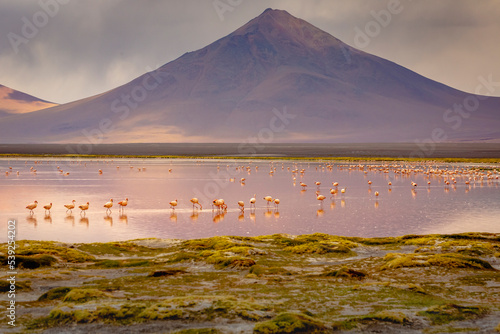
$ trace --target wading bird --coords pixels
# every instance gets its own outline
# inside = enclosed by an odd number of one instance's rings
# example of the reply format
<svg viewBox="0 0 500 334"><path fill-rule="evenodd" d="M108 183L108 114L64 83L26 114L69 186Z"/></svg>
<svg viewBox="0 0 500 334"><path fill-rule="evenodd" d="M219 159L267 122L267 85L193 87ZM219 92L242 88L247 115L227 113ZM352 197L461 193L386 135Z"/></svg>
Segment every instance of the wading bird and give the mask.
<svg viewBox="0 0 500 334"><path fill-rule="evenodd" d="M106 212L110 211L108 212L111 213L111 210L110 209L113 205L113 199L109 199L111 200L109 201L105 204L104 204L103 208L104 207L106 208Z"/></svg>
<svg viewBox="0 0 500 334"><path fill-rule="evenodd" d="M123 210L126 205L127 207L128 203L128 198L124 199L126 200L120 201L118 203L120 206L120 210Z"/></svg>
<svg viewBox="0 0 500 334"><path fill-rule="evenodd" d="M175 210L175 208L178 204L177 198L176 200L172 201L169 202L171 209Z"/></svg>
<svg viewBox="0 0 500 334"><path fill-rule="evenodd" d="M190 202L193 203L193 210L195 207L195 205L199 205L200 209L201 210L202 210L202 206L199 202L198 198L194 198L190 199Z"/></svg>
<svg viewBox="0 0 500 334"><path fill-rule="evenodd" d="M275 208L277 209L280 203L280 200L276 198L277 199L274 199Z"/></svg>
<svg viewBox="0 0 500 334"><path fill-rule="evenodd" d="M252 204L255 209L256 197L255 199L256 195L255 193L253 197L253 198L250 199L250 207L252 207Z"/></svg>
<svg viewBox="0 0 500 334"><path fill-rule="evenodd" d="M72 209L76 208L75 207L75 202L77 201L73 200L72 199L72 204L67 204L63 206L67 208L66 213L69 211L72 212Z"/></svg>
<svg viewBox="0 0 500 334"><path fill-rule="evenodd" d="M30 214L33 214L34 213L33 210L34 209L37 207L38 202L35 200L34 202L27 205L26 208L30 210Z"/></svg>
<svg viewBox="0 0 500 334"><path fill-rule="evenodd" d="M88 203L79 206L79 208L81 209L80 216L82 213L82 211L85 215L85 211L89 209L89 202L86 202Z"/></svg>
<svg viewBox="0 0 500 334"><path fill-rule="evenodd" d="M52 203L49 204L44 206L45 212L45 214L48 210L50 216L50 210L52 206Z"/></svg>
<svg viewBox="0 0 500 334"><path fill-rule="evenodd" d="M244 211L244 202L242 201L238 201L238 203L239 207L242 212Z"/></svg>
<svg viewBox="0 0 500 334"><path fill-rule="evenodd" d="M274 199L270 196L265 196L263 199L267 201L267 206L269 206L269 205L273 200Z"/></svg>

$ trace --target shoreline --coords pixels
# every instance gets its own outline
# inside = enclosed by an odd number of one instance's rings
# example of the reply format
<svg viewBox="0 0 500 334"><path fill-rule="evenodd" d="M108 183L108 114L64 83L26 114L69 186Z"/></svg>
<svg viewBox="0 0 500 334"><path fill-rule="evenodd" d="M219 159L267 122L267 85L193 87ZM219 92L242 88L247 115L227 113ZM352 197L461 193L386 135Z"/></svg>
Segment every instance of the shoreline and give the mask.
<svg viewBox="0 0 500 334"><path fill-rule="evenodd" d="M500 143L425 143L383 143L319 144L289 143L142 143L120 144L83 144L0 144L0 156L50 156L73 157L122 157L129 158L133 157L144 158L156 157L171 158L177 158L256 159L333 159L337 160L354 159L417 161L439 159L464 159L465 163L469 159L490 159L500 162Z"/></svg>
<svg viewBox="0 0 500 334"><path fill-rule="evenodd" d="M18 327L9 330L5 321L0 327L4 332L57 333L97 332L102 333L152 332L191 333L297 333L301 331L327 333L374 332L394 333L451 332L467 329L474 332L500 331L500 274L500 233L472 233L413 235L373 238L345 237L319 233L293 236L284 234L277 234L254 237L224 236L189 240L152 238L102 243L70 243L28 240L17 240L17 259L19 267L16 279ZM5 260L7 244L0 244L1 255Z"/></svg>
<svg viewBox="0 0 500 334"><path fill-rule="evenodd" d="M276 156L204 156L160 155L111 155L107 154L99 155L73 154L22 154L0 153L0 158L64 158L87 159L170 159L213 160L277 160L292 161L296 160L303 161L315 161L356 162L394 162L398 161L405 162L425 162L448 163L467 163L500 164L500 158L446 158L442 157L430 158L415 158L393 157L382 157L370 156L356 157L352 156L338 157L325 156L319 157L296 156L292 157Z"/></svg>

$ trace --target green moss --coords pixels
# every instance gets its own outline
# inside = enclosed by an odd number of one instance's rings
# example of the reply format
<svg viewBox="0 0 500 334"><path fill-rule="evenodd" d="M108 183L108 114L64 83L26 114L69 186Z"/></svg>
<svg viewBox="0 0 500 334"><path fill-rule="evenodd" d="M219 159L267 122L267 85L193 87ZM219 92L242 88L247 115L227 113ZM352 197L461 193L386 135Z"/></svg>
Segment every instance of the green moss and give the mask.
<svg viewBox="0 0 500 334"><path fill-rule="evenodd" d="M34 255L40 255L45 254L54 256L68 262L77 263L85 262L94 260L94 257L85 253L75 249L72 245L49 241L42 241L22 240L17 242L17 252L16 250L18 256L23 255L27 256ZM6 244L2 244L0 249L5 248Z"/></svg>
<svg viewBox="0 0 500 334"><path fill-rule="evenodd" d="M94 265L94 267L107 268L111 268L132 267L139 267L148 266L152 265L151 261L147 260L135 259L131 260L103 260L97 261Z"/></svg>
<svg viewBox="0 0 500 334"><path fill-rule="evenodd" d="M138 253L142 253L143 255L160 252L159 250L137 245L129 240L124 242L95 243L81 244L78 245L78 249L85 252L97 255L129 256L135 255Z"/></svg>
<svg viewBox="0 0 500 334"><path fill-rule="evenodd" d="M38 301L50 300L61 299L65 297L72 289L71 287L58 287L52 289L41 295L38 299Z"/></svg>
<svg viewBox="0 0 500 334"><path fill-rule="evenodd" d="M96 289L72 289L67 293L63 299L64 302L69 302L82 303L95 299L107 298L111 297L110 295L106 293Z"/></svg>
<svg viewBox="0 0 500 334"><path fill-rule="evenodd" d="M391 245L398 244L400 243L401 238L395 237L382 237L368 238L352 237L347 238L347 239L356 243L357 243L370 246Z"/></svg>
<svg viewBox="0 0 500 334"><path fill-rule="evenodd" d="M370 320L375 320L389 322L399 324L405 324L410 322L409 318L403 313L394 311L385 310L376 313L372 315L370 315L363 317L363 319Z"/></svg>
<svg viewBox="0 0 500 334"><path fill-rule="evenodd" d="M209 238L188 240L187 240L182 243L183 248L187 249L196 250L223 250L228 249L234 247L245 246L247 245L242 245L234 242L229 239L231 238L225 237L213 237Z"/></svg>
<svg viewBox="0 0 500 334"><path fill-rule="evenodd" d="M15 285L14 284L15 288L16 291L21 290L31 290L31 282L27 281L22 281L16 280ZM11 284L8 280L4 279L0 280L0 292L9 292Z"/></svg>
<svg viewBox="0 0 500 334"><path fill-rule="evenodd" d="M298 254L310 253L321 254L332 253L346 255L352 255L353 253L349 248L341 244L335 244L324 242L311 242L309 243L304 243L299 245L286 247L283 249L286 251Z"/></svg>
<svg viewBox="0 0 500 334"><path fill-rule="evenodd" d="M179 251L169 258L167 262L170 263L175 263L194 260L199 260L200 256L196 254L183 251Z"/></svg>
<svg viewBox="0 0 500 334"><path fill-rule="evenodd" d="M176 319L181 319L183 316L183 311L179 309L175 309L162 307L158 305L152 305L144 310L143 312L138 315L138 317L143 318L149 320L155 320Z"/></svg>
<svg viewBox="0 0 500 334"><path fill-rule="evenodd" d="M434 266L448 268L460 268L483 269L493 269L493 267L486 261L471 257L463 256L464 255L450 253L425 255L411 254L389 253L384 258L385 263L381 268L381 270L389 269L393 269L405 267L425 267Z"/></svg>
<svg viewBox="0 0 500 334"><path fill-rule="evenodd" d="M206 258L206 262L210 264L214 264L218 268L237 268L235 269L243 268L247 268L255 265L255 261L253 259L249 258L234 256L230 257L220 256L216 254Z"/></svg>
<svg viewBox="0 0 500 334"><path fill-rule="evenodd" d="M156 277L171 276L175 275L182 274L186 273L186 271L182 269L174 268L170 268L168 269L162 270L153 272L148 275L150 277Z"/></svg>
<svg viewBox="0 0 500 334"><path fill-rule="evenodd" d="M51 266L58 261L57 259L49 255L43 254L41 255L17 255L15 261L17 267L27 269L35 269L46 266ZM0 255L0 262L7 265L7 257L3 255Z"/></svg>
<svg viewBox="0 0 500 334"><path fill-rule="evenodd" d="M360 280L366 278L367 274L363 272L354 270L347 267L342 267L342 268L324 273L323 276L339 278L343 278L358 279Z"/></svg>
<svg viewBox="0 0 500 334"><path fill-rule="evenodd" d="M437 325L444 324L454 321L460 321L470 319L474 319L482 316L486 314L487 310L485 308L477 306L462 306L454 304L447 304L441 305L434 306L424 311L419 312L419 314L428 317L432 323Z"/></svg>
<svg viewBox="0 0 500 334"><path fill-rule="evenodd" d="M281 333L322 333L326 332L327 328L321 321L301 313L296 313L286 312L280 314L271 320L259 323L254 327L254 333L264 334Z"/></svg>

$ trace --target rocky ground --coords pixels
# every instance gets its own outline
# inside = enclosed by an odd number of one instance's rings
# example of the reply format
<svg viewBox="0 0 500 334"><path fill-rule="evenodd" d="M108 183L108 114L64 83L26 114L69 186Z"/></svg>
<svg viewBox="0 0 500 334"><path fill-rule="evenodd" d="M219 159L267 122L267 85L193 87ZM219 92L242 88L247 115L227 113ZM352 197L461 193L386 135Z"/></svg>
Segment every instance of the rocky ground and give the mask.
<svg viewBox="0 0 500 334"><path fill-rule="evenodd" d="M389 238L356 238L317 234L296 236L278 235L255 237L217 237L193 240L142 239L123 242L81 244L35 241L17 241L18 273L16 287L17 311L17 326L11 329L5 317L0 326L0 332L45 333L359 333L448 333L458 332L491 333L500 330L500 234L468 233L451 235L408 236ZM10 287L5 275L0 282L1 297L5 302ZM0 248L0 257L6 262L7 247L4 243Z"/></svg>

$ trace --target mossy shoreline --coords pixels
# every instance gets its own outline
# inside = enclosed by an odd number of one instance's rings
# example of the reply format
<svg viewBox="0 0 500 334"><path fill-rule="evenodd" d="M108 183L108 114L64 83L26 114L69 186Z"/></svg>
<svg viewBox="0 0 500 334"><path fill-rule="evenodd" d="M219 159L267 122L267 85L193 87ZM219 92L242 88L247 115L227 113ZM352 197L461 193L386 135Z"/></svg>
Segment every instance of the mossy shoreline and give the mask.
<svg viewBox="0 0 500 334"><path fill-rule="evenodd" d="M283 234L253 237L230 236L188 240L147 239L102 243L68 243L26 240L17 241L18 271L16 284L17 314L17 327L11 329L5 322L0 327L0 332L39 333L76 333L83 332L116 333L134 332L149 333L340 333L379 332L390 333L493 332L500 329L500 233L468 233L444 235L410 235L398 237L374 238L346 237L317 233L294 236ZM7 244L0 244L0 258L6 262ZM9 286L1 287L4 301ZM1 281L8 281L5 274Z"/></svg>

